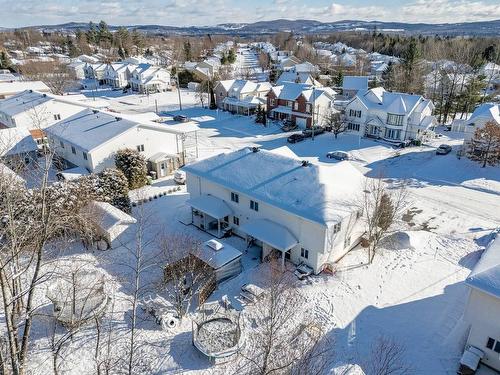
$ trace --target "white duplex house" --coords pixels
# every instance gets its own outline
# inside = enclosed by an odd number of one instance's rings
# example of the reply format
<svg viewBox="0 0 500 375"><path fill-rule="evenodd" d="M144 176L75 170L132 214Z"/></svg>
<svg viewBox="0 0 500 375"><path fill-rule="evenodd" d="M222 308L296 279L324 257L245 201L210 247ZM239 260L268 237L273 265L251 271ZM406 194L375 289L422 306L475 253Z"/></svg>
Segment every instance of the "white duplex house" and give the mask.
<svg viewBox="0 0 500 375"><path fill-rule="evenodd" d="M283 263L287 259L295 264L306 263L317 273L329 268L358 242L363 233L363 226L360 219L361 214L354 203L356 193L362 189L364 176L347 161L330 166L319 166L273 152L252 148L245 148L240 150L211 157L184 167L187 177L187 188L191 198L187 202L191 209L191 224L218 237L229 231L247 240L247 245L261 247L261 257L263 261L271 254L278 256Z"/></svg>
<svg viewBox="0 0 500 375"><path fill-rule="evenodd" d="M140 93L151 93L167 91L171 88L170 81L170 73L165 69L158 66L147 64L139 64L133 72L129 80L132 90L137 91Z"/></svg>
<svg viewBox="0 0 500 375"><path fill-rule="evenodd" d="M470 293L465 312L465 320L470 329L466 344L481 350L484 354L482 362L495 370L500 371L500 265L500 236L497 232L493 239L468 277L465 282L470 289Z"/></svg>
<svg viewBox="0 0 500 375"><path fill-rule="evenodd" d="M436 120L432 113L434 106L431 100L425 98L419 95L385 91L382 87L377 87L356 95L345 107L345 119L348 131L364 136L378 138L397 143L409 140L421 140L432 133Z"/></svg>
<svg viewBox="0 0 500 375"><path fill-rule="evenodd" d="M136 149L142 153L146 159L152 158L157 159L159 152L168 155L178 155L183 153L182 144L177 132L164 125L150 121L137 121L130 118L119 117L115 114L89 109L85 109L61 122L53 125L46 129L46 132L50 145L58 156L64 160L69 168L76 167L86 168L90 172L99 172L106 168L111 168L115 166L114 158L116 151L127 148ZM162 167L167 170L167 164Z"/></svg>
<svg viewBox="0 0 500 375"><path fill-rule="evenodd" d="M107 65L104 74L104 78L105 84L115 88L123 88L127 86L134 70L137 68L137 65L126 63L111 63Z"/></svg>
<svg viewBox="0 0 500 375"><path fill-rule="evenodd" d="M271 84L267 82L256 83L248 80L233 80L235 79L219 81L214 88L214 93L216 97L216 101L218 108L240 114L249 115L253 114L259 105L264 109L266 108L266 96L271 88Z"/></svg>

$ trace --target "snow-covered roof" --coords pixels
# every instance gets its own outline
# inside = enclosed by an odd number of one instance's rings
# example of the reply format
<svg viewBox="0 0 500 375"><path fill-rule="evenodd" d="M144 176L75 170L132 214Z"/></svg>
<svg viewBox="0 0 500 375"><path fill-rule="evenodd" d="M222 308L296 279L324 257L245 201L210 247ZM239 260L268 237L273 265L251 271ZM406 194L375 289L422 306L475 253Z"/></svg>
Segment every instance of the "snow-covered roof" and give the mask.
<svg viewBox="0 0 500 375"><path fill-rule="evenodd" d="M106 231L110 231L114 226L122 224L133 224L137 222L137 220L131 216L110 204L106 202L91 201L86 207L85 210L89 213L97 220L99 225L102 229Z"/></svg>
<svg viewBox="0 0 500 375"><path fill-rule="evenodd" d="M4 81L0 82L0 95L9 95L22 92L26 90L34 90L44 92L50 92L50 88L44 83L40 81L23 81L20 80L16 81Z"/></svg>
<svg viewBox="0 0 500 375"><path fill-rule="evenodd" d="M115 115L100 111L88 109L85 109L72 116L49 127L45 130L47 134L56 136L73 144L78 146L86 151L90 151L121 134L130 130L138 126L137 122L122 118Z"/></svg>
<svg viewBox="0 0 500 375"><path fill-rule="evenodd" d="M309 73L305 72L294 72L290 71L288 72L284 72L281 74L276 82L277 85L280 85L286 82L299 83L313 85L311 84L315 84L315 80L314 79Z"/></svg>
<svg viewBox="0 0 500 375"><path fill-rule="evenodd" d="M7 156L23 154L34 151L38 150L37 144L32 137L30 132L27 128L19 127L12 128L0 129L0 156Z"/></svg>
<svg viewBox="0 0 500 375"><path fill-rule="evenodd" d="M494 235L494 237L482 255L481 258L472 271L466 280L466 284L473 288L480 290L497 298L500 298L500 236L498 230Z"/></svg>
<svg viewBox="0 0 500 375"><path fill-rule="evenodd" d="M26 90L17 94L6 99L0 101L0 112L4 113L10 116L14 116L18 114L23 112L28 111L40 105L52 100L46 93L42 93L31 90Z"/></svg>
<svg viewBox="0 0 500 375"><path fill-rule="evenodd" d="M426 99L420 95L385 91L382 87L378 87L367 90L363 93L358 93L352 101L359 100L369 109L380 109L388 113L403 115L409 115L415 111L421 112L428 106L433 106L432 102L428 99Z"/></svg>
<svg viewBox="0 0 500 375"><path fill-rule="evenodd" d="M299 243L296 237L285 227L273 221L266 219L253 219L242 225L240 228L245 233L282 251L287 251Z"/></svg>
<svg viewBox="0 0 500 375"><path fill-rule="evenodd" d="M335 223L352 211L353 202L358 193L362 188L364 176L347 161L336 163L330 166L322 166L310 164L303 165L299 160L264 150L255 151L251 148L245 148L237 151L217 155L183 167L185 171L201 177L296 215L312 221L327 225L331 222Z"/></svg>
<svg viewBox="0 0 500 375"><path fill-rule="evenodd" d="M475 122L479 118L483 118L487 120L492 120L499 124L500 124L500 105L492 103L483 103L475 109L471 117L471 118L466 122L470 124Z"/></svg>
<svg viewBox="0 0 500 375"><path fill-rule="evenodd" d="M200 259L211 267L216 270L242 256L242 252L228 244L222 241L218 240L209 240L202 244L199 250L192 250L191 253L195 256ZM214 250L213 245L215 245L219 250Z"/></svg>
<svg viewBox="0 0 500 375"><path fill-rule="evenodd" d="M227 203L223 200L211 195L201 195L201 196L190 199L186 202L191 207L206 213L213 217L217 219L223 218L233 214L232 210Z"/></svg>
<svg viewBox="0 0 500 375"><path fill-rule="evenodd" d="M82 167L75 167L73 168L67 169L57 173L61 176L67 181L74 180L89 174L88 170Z"/></svg>
<svg viewBox="0 0 500 375"><path fill-rule="evenodd" d="M2 176L2 180L7 183L14 182L24 184L26 181L18 174L11 169L6 165L2 163L0 163L0 176Z"/></svg>
<svg viewBox="0 0 500 375"><path fill-rule="evenodd" d="M367 90L368 88L368 77L366 76L345 76L343 77L343 81L342 88L345 90Z"/></svg>
<svg viewBox="0 0 500 375"><path fill-rule="evenodd" d="M280 93L278 94L278 98L281 99L286 100L290 100L292 101L299 97L303 91L312 88L312 85L297 83L290 82L286 82L282 85Z"/></svg>
<svg viewBox="0 0 500 375"><path fill-rule="evenodd" d="M13 81L19 81L21 77L18 75L16 75L11 73L3 72L5 73L0 73L0 82Z"/></svg>

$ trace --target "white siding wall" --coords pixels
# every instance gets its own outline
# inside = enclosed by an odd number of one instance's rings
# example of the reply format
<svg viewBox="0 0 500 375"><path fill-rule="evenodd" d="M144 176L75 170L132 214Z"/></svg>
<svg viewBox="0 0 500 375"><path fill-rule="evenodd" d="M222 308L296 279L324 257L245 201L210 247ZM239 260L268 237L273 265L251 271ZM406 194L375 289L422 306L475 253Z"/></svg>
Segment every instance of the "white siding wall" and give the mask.
<svg viewBox="0 0 500 375"><path fill-rule="evenodd" d="M43 128L50 126L75 114L83 110L83 107L56 101L50 101L41 105L11 117L3 113L0 113L0 121L11 127L25 127L29 129L34 129L40 127L34 120L34 114L36 114L36 118L42 120L40 126ZM54 115L60 115L60 120L55 118Z"/></svg>
<svg viewBox="0 0 500 375"><path fill-rule="evenodd" d="M339 233L327 237L327 229L324 225L301 218L286 211L256 200L259 204L259 212L252 211L249 206L251 197L236 191L239 195L239 203L231 202L231 191L224 187L193 175L187 172L187 188L192 198L205 194L210 194L224 200L233 210L235 214L239 219L240 226L253 219L264 218L271 220L284 226L298 239L299 243L291 252L291 261L296 264L304 262L312 267L316 272L320 272L323 264L328 261L333 262L343 256L346 251L344 243L346 237L351 236L351 244L359 238L360 228L355 228L348 218L343 222ZM309 250L309 259L304 259L300 257L302 247ZM233 221L231 216L230 223L236 233L244 236L243 232L238 232L238 227L232 225Z"/></svg>
<svg viewBox="0 0 500 375"><path fill-rule="evenodd" d="M490 366L500 371L500 354L486 348L486 344L489 337L490 337L500 342L500 299L491 296L475 289L471 289L469 300L467 306L465 317L467 322L471 325L471 329L469 335L467 343L480 349L486 354L482 361Z"/></svg>

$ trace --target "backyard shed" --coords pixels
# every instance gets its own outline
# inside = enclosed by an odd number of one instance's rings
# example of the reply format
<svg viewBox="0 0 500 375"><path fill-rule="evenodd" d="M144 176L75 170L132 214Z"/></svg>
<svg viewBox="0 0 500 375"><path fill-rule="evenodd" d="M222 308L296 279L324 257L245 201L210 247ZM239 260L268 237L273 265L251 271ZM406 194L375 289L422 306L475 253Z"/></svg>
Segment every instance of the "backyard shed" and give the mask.
<svg viewBox="0 0 500 375"><path fill-rule="evenodd" d="M214 270L217 283L237 275L241 272L242 268L241 260L242 254L240 251L224 242L213 239L202 244L199 250L193 251L190 253L205 263Z"/></svg>

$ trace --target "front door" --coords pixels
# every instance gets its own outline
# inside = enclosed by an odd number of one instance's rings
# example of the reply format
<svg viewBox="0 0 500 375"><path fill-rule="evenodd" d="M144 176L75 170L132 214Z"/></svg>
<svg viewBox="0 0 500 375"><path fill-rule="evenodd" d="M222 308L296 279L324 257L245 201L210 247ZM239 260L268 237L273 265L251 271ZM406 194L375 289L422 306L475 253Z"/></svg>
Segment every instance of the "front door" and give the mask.
<svg viewBox="0 0 500 375"><path fill-rule="evenodd" d="M162 162L161 164L160 162L160 177L165 177L167 173L166 164L166 162Z"/></svg>
<svg viewBox="0 0 500 375"><path fill-rule="evenodd" d="M291 258L291 249L285 252L285 258L286 260L290 260Z"/></svg>

